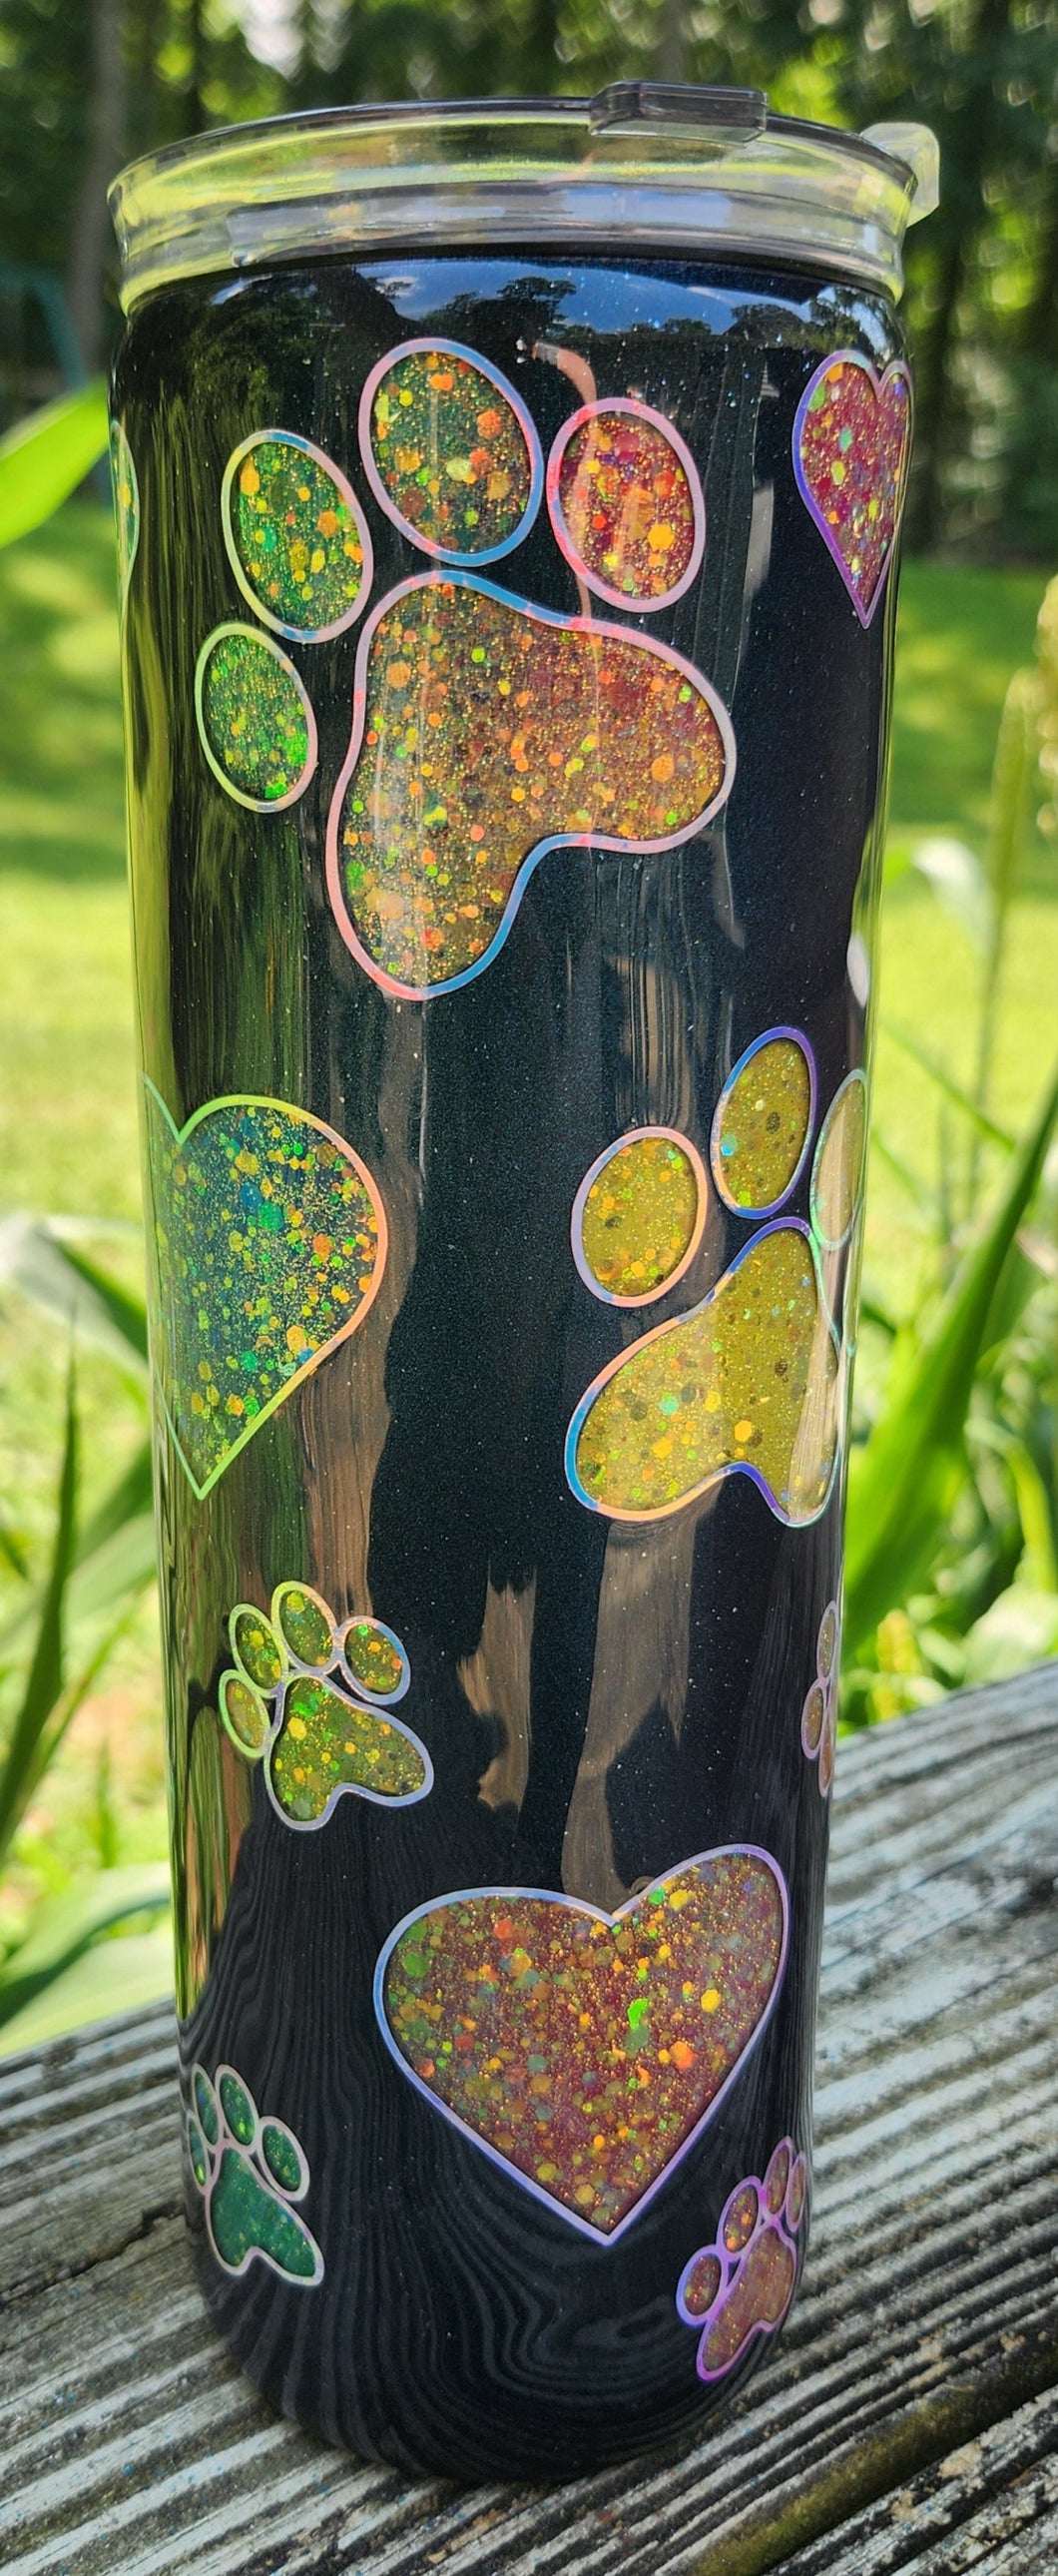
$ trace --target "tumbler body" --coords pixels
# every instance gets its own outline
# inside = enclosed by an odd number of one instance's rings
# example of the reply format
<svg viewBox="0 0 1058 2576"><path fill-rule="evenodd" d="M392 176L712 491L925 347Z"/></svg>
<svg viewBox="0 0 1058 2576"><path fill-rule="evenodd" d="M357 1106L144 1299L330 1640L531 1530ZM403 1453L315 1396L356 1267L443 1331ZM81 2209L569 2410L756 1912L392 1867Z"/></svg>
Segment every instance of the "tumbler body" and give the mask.
<svg viewBox="0 0 1058 2576"><path fill-rule="evenodd" d="M367 2456L464 2477L599 2465L695 2428L768 2352L804 2262L812 2057L836 1712L843 1484L862 1207L864 1117L909 381L892 300L802 264L525 243L327 255L166 283L137 304L117 360L114 399L166 1691L189 2216L206 2300L236 2355L275 2405Z"/></svg>

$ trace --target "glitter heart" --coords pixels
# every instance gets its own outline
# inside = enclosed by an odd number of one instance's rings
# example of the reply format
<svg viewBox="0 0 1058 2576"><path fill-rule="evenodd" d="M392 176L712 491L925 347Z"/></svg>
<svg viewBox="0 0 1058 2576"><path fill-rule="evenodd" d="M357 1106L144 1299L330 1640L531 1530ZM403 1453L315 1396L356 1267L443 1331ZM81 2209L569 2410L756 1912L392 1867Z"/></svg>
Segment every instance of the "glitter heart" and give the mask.
<svg viewBox="0 0 1058 2576"><path fill-rule="evenodd" d="M287 1103L239 1096L208 1102L178 1131L154 1085L145 1082L149 1215L148 1242L152 1358L173 1439L196 1495L202 1498L272 1412L336 1345L361 1324L382 1280L387 1246L386 1217L377 1185L348 1142L309 1113Z"/></svg>
<svg viewBox="0 0 1058 2576"><path fill-rule="evenodd" d="M564 846L667 851L696 834L731 792L736 748L728 715L699 672L667 647L621 627L542 611L485 581L454 571L417 576L397 586L367 618L357 654L351 742L330 812L327 840L328 890L343 939L370 976L391 994L416 999L463 985L490 965L506 938L530 875L546 852Z"/></svg>
<svg viewBox="0 0 1058 2576"><path fill-rule="evenodd" d="M880 379L869 361L857 353L840 350L824 361L812 377L800 400L793 431L793 462L798 487L836 563L863 627L869 626L883 590L891 559L906 486L912 415L911 379L901 361L891 362Z"/></svg>
<svg viewBox="0 0 1058 2576"><path fill-rule="evenodd" d="M375 2006L382 2035L403 2073L447 2119L538 2199L596 2242L613 2242L641 2211L712 2115L771 2011L781 1978L787 1943L788 1899L778 1867L764 1851L742 1846L699 1855L663 1876L612 1916L555 1893L513 1889L464 1890L407 1917L389 1938L376 1969Z"/></svg>

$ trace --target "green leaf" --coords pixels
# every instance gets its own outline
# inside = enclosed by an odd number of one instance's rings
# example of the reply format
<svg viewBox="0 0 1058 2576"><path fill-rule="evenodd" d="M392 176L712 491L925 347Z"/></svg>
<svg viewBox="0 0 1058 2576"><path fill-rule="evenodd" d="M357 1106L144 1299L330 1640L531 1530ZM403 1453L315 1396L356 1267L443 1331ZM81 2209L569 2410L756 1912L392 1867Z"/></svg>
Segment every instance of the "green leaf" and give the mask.
<svg viewBox="0 0 1058 2576"><path fill-rule="evenodd" d="M146 1308L144 1301L100 1269L94 1262L68 1245L58 1243L57 1250L72 1273L100 1304L113 1328L146 1367L148 1353Z"/></svg>
<svg viewBox="0 0 1058 2576"><path fill-rule="evenodd" d="M18 1290L44 1311L55 1316L80 1339L102 1348L140 1383L146 1363L146 1320L142 1302L124 1290L61 1236L50 1220L18 1211L0 1220L0 1282Z"/></svg>
<svg viewBox="0 0 1058 2576"><path fill-rule="evenodd" d="M1058 1592L1034 1590L1017 1582L998 1596L969 1632L964 1680L968 1687L1005 1678L1035 1662L1058 1654Z"/></svg>
<svg viewBox="0 0 1058 2576"><path fill-rule="evenodd" d="M0 1771L0 1856L2 1860L39 1774L37 1767L41 1741L63 1689L65 1596L75 1545L79 1439L72 1366L68 1382L64 1452L60 1480L57 1526L49 1575L45 1586L29 1673L21 1703L16 1713Z"/></svg>
<svg viewBox="0 0 1058 2576"><path fill-rule="evenodd" d="M968 1428L971 1436L1004 1458L1012 1480L1024 1544L1017 1577L1018 1584L1040 1595L1047 1593L1058 1596L1058 1564L1048 1491L1042 1474L1025 1441L1002 1424L983 1416L971 1418Z"/></svg>
<svg viewBox="0 0 1058 2576"><path fill-rule="evenodd" d="M170 1905L170 1875L164 1863L102 1871L82 1890L59 1898L45 1899L35 1910L26 1940L0 1965L0 2027L10 2020L67 1971L103 1932L137 1915L157 1915Z"/></svg>
<svg viewBox="0 0 1058 2576"><path fill-rule="evenodd" d="M101 378L31 413L0 441L0 546L6 545L37 527L75 490L108 447L109 433L105 384Z"/></svg>
<svg viewBox="0 0 1058 2576"><path fill-rule="evenodd" d="M993 1298L1008 1252L1035 1191L1058 1112L1058 1073L1011 1167L1002 1197L979 1241L967 1250L923 1335L904 1329L895 1344L888 1394L867 1442L852 1454L849 1474L846 1567L847 1633L853 1648L862 1644L890 1608L905 1599L929 1562L966 1472L964 1434L973 1382Z"/></svg>

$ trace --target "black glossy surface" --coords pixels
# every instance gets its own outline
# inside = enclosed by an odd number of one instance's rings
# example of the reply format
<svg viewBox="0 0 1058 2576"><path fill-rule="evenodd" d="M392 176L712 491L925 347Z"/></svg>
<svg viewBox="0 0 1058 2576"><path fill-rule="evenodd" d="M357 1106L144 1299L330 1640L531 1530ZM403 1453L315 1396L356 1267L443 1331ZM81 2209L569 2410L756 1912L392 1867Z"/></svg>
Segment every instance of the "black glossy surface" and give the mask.
<svg viewBox="0 0 1058 2576"><path fill-rule="evenodd" d="M569 1207L588 1164L630 1123L677 1125L704 1153L723 1078L750 1039L777 1022L805 1029L819 1064L820 1115L866 1041L845 961L853 926L871 939L895 584L865 633L793 482L789 444L798 397L822 356L853 345L882 365L901 345L888 307L849 288L672 263L542 260L331 263L169 291L138 311L118 361L116 400L138 468L143 524L126 617L132 867L143 1062L177 1120L228 1091L300 1102L349 1138L381 1186L392 1230L388 1274L371 1316L266 1425L200 1504L163 1435L159 1480L180 1970L187 2057L230 2062L302 2141L313 2175L304 2211L327 2260L319 2289L288 2288L260 2264L230 2281L202 2247L203 2284L225 2334L274 2402L369 2455L464 2475L588 2465L691 2430L719 2394L702 2389L673 2296L682 2265L712 2233L728 2191L788 2132L806 2147L827 1812L798 1734L821 1611L839 1582L839 1498L810 1529L785 1530L744 1476L655 1526L613 1526L572 1499L561 1464L567 1420L592 1377L636 1332L695 1304L752 1231L715 1201L696 1261L668 1299L628 1319L590 1298L569 1257ZM671 611L627 621L695 660L731 709L739 770L728 808L700 839L659 857L553 851L533 875L505 948L478 981L424 1005L387 998L343 947L326 901L322 833L346 744L357 628L322 646L289 646L320 721L320 769L300 805L263 817L235 807L207 771L194 726L192 679L201 640L224 617L246 617L220 537L219 490L227 455L255 427L278 424L316 440L352 477L376 545L375 596L424 565L368 494L354 435L362 378L388 345L432 330L475 346L512 377L548 443L579 399L570 381L526 352L542 337L588 355L602 394L635 391L673 418L700 463L709 523L702 579ZM498 2171L405 2083L379 2038L370 1997L375 1957L399 1917L445 1891L484 1885L552 1887L612 1910L642 1881L705 1849L744 1840L768 1849L791 1888L792 1940L778 2007L715 2118L619 2244L590 2244ZM221 1731L215 1705L229 1608L293 1577L313 1582L341 1615L370 1608L404 1639L414 1678L399 1713L429 1746L437 1777L429 1799L397 1813L347 1797L320 1833L289 1832ZM576 587L542 512L523 549L486 573L536 603L577 613ZM768 2349L758 2335L729 2387ZM807 1171L788 1210L807 1216Z"/></svg>

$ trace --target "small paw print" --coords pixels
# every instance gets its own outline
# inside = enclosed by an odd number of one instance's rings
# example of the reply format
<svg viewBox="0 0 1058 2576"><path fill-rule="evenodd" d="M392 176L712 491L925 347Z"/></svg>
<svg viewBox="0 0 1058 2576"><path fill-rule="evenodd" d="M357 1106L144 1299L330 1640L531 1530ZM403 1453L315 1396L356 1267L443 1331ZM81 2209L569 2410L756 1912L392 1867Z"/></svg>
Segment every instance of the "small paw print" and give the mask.
<svg viewBox="0 0 1058 2576"><path fill-rule="evenodd" d="M824 1798L829 1794L834 1775L837 1731L838 1683L840 1667L841 1624L838 1602L832 1599L823 1612L817 1639L817 1673L805 1699L801 1720L801 1741L806 1757L819 1766L817 1774L820 1793Z"/></svg>
<svg viewBox="0 0 1058 2576"><path fill-rule="evenodd" d="M756 2333L774 2334L788 2312L796 2285L800 2234L807 2194L807 2162L787 2137L775 2148L762 2181L750 2176L736 2187L725 2204L715 2240L692 2254L677 2285L676 2304L681 2320L699 2332L697 2372L704 2382L720 2379L732 2369Z"/></svg>
<svg viewBox="0 0 1058 2576"><path fill-rule="evenodd" d="M414 1732L387 1712L409 1689L411 1674L405 1649L392 1631L373 1618L355 1616L338 1625L327 1603L308 1586L288 1581L275 1588L269 1616L252 1604L238 1603L228 1621L234 1664L221 1677L218 1696L222 1721L233 1744L246 1761L262 1761L270 1801L285 1824L307 1830L324 1824L341 1796L351 1794L382 1805L408 1805L428 1795L434 1777L429 1755Z"/></svg>
<svg viewBox="0 0 1058 2576"><path fill-rule="evenodd" d="M797 1527L817 1518L830 1497L838 1456L840 1379L838 1349L823 1295L818 1252L808 1225L794 1216L780 1217L806 1166L815 1118L816 1070L807 1038L798 1030L778 1026L757 1037L733 1066L718 1101L710 1136L711 1185L731 1213L761 1227L698 1304L621 1350L588 1388L570 1423L566 1446L567 1478L578 1501L617 1520L652 1520L678 1510L733 1471L751 1476L778 1519ZM590 1293L613 1305L641 1306L666 1295L687 1271L703 1237L710 1177L691 1139L669 1128L631 1130L592 1164L573 1204L573 1255Z"/></svg>
<svg viewBox="0 0 1058 2576"><path fill-rule="evenodd" d="M324 2259L312 2234L293 2204L303 2200L310 2184L309 2168L298 2142L284 2121L259 2113L247 2087L232 2067L220 2066L213 2082L197 2064L191 2076L191 2107L187 2115L187 2143L195 2185L203 2197L207 2235L216 2260L226 2272L239 2277L258 2259L289 2281L311 2288L323 2278Z"/></svg>

